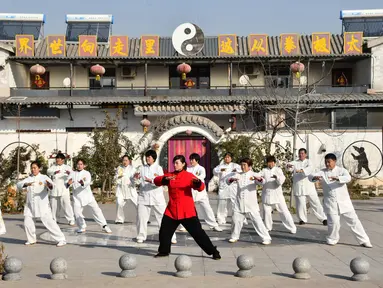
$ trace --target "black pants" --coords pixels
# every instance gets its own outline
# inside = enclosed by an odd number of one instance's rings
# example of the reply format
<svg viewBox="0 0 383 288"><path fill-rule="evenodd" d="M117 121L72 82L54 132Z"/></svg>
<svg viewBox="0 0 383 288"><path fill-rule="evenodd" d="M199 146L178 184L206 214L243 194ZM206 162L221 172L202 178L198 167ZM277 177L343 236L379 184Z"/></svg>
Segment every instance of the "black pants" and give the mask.
<svg viewBox="0 0 383 288"><path fill-rule="evenodd" d="M211 255L216 251L216 247L212 243L210 239L203 229L199 220L197 217L188 218L180 220L176 220L164 215L162 219L159 235L160 245L158 251L160 253L169 254L171 250L171 239L177 228L181 223L196 242L206 254Z"/></svg>

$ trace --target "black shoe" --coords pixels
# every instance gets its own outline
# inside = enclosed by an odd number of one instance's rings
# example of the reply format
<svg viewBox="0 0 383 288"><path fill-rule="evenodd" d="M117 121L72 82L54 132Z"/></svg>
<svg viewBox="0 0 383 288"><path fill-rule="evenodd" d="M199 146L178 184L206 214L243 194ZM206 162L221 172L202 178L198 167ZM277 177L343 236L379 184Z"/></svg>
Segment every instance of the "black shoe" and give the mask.
<svg viewBox="0 0 383 288"><path fill-rule="evenodd" d="M167 253L159 253L154 256L156 258L167 257L170 255Z"/></svg>
<svg viewBox="0 0 383 288"><path fill-rule="evenodd" d="M299 224L300 225L304 225L307 224L303 221L300 221Z"/></svg>
<svg viewBox="0 0 383 288"><path fill-rule="evenodd" d="M328 224L327 220L325 220L322 222L324 226L327 226Z"/></svg>
<svg viewBox="0 0 383 288"><path fill-rule="evenodd" d="M214 260L220 260L221 258L220 252L217 250L213 253L212 258Z"/></svg>
<svg viewBox="0 0 383 288"><path fill-rule="evenodd" d="M124 222L115 222L115 224L120 225L124 224L122 223Z"/></svg>

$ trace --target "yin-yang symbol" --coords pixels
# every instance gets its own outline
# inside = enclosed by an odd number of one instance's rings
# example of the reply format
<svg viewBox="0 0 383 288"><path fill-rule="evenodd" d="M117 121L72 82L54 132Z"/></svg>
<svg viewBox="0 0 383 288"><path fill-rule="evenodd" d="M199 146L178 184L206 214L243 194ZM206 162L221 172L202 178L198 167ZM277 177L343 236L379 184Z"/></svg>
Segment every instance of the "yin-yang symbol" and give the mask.
<svg viewBox="0 0 383 288"><path fill-rule="evenodd" d="M202 30L196 25L191 23L183 23L176 28L173 33L172 38L172 43L174 48L180 55L187 56L192 56L197 54L203 49L204 45L204 34Z"/></svg>

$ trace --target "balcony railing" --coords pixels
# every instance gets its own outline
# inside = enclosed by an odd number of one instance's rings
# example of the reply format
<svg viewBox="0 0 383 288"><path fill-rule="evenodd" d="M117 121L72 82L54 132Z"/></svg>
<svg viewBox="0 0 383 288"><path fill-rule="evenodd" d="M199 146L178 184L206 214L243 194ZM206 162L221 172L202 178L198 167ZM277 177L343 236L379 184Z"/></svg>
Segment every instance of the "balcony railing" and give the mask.
<svg viewBox="0 0 383 288"><path fill-rule="evenodd" d="M366 93L370 86L368 85L357 85L359 86L338 87L326 86L304 87L279 88L260 86L242 87L212 86L208 89L169 89L169 87L163 87L159 86L153 87L122 87L91 89L87 87L77 87L72 89L59 87L52 87L49 89L32 89L28 87L20 88L11 88L11 96L21 96L25 97L42 96L57 96L61 97L72 96L125 96L129 97L142 96L164 96L171 97L194 96L264 96L271 95L292 96L301 95L306 93L319 94L339 94Z"/></svg>

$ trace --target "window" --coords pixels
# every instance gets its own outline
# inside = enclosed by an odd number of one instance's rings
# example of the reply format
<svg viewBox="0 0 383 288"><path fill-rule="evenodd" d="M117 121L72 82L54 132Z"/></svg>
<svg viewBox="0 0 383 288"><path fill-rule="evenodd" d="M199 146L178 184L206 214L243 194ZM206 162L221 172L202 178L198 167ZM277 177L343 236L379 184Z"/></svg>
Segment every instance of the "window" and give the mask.
<svg viewBox="0 0 383 288"><path fill-rule="evenodd" d="M300 114L298 118L298 130L320 130L331 129L331 111L326 109L315 110L309 111L303 114ZM289 112L287 117L286 115L286 122L288 126L293 128L295 123L293 110L290 114Z"/></svg>
<svg viewBox="0 0 383 288"><path fill-rule="evenodd" d="M100 88L107 89L112 89L116 87L116 69L114 68L105 68L105 74L101 77L100 81L97 81L95 76L89 72L89 85L90 89L102 89Z"/></svg>
<svg viewBox="0 0 383 288"><path fill-rule="evenodd" d="M367 109L363 108L351 108L349 109L336 109L335 112L335 128L367 128Z"/></svg>
<svg viewBox="0 0 383 288"><path fill-rule="evenodd" d="M370 108L368 109L367 120L368 128L377 128L381 129L383 125L383 109L381 108Z"/></svg>
<svg viewBox="0 0 383 288"><path fill-rule="evenodd" d="M43 75L39 76L40 75L34 75L30 74L30 79L31 83L30 85L31 89L49 89L49 73L47 70Z"/></svg>
<svg viewBox="0 0 383 288"><path fill-rule="evenodd" d="M332 69L332 86L334 87L351 86L352 84L352 69L350 68L344 68L340 69Z"/></svg>
<svg viewBox="0 0 383 288"><path fill-rule="evenodd" d="M289 86L291 74L290 73L290 68L287 66L268 66L270 67L265 67L265 83L266 87L277 88L288 88Z"/></svg>
<svg viewBox="0 0 383 288"><path fill-rule="evenodd" d="M192 69L190 73L186 74L186 78L184 81L181 76L177 70L177 66L170 66L169 69L169 84L171 89L183 89L187 88L185 84L189 81L189 82L193 84L189 86L189 88L196 89L210 89L210 66L192 66Z"/></svg>

